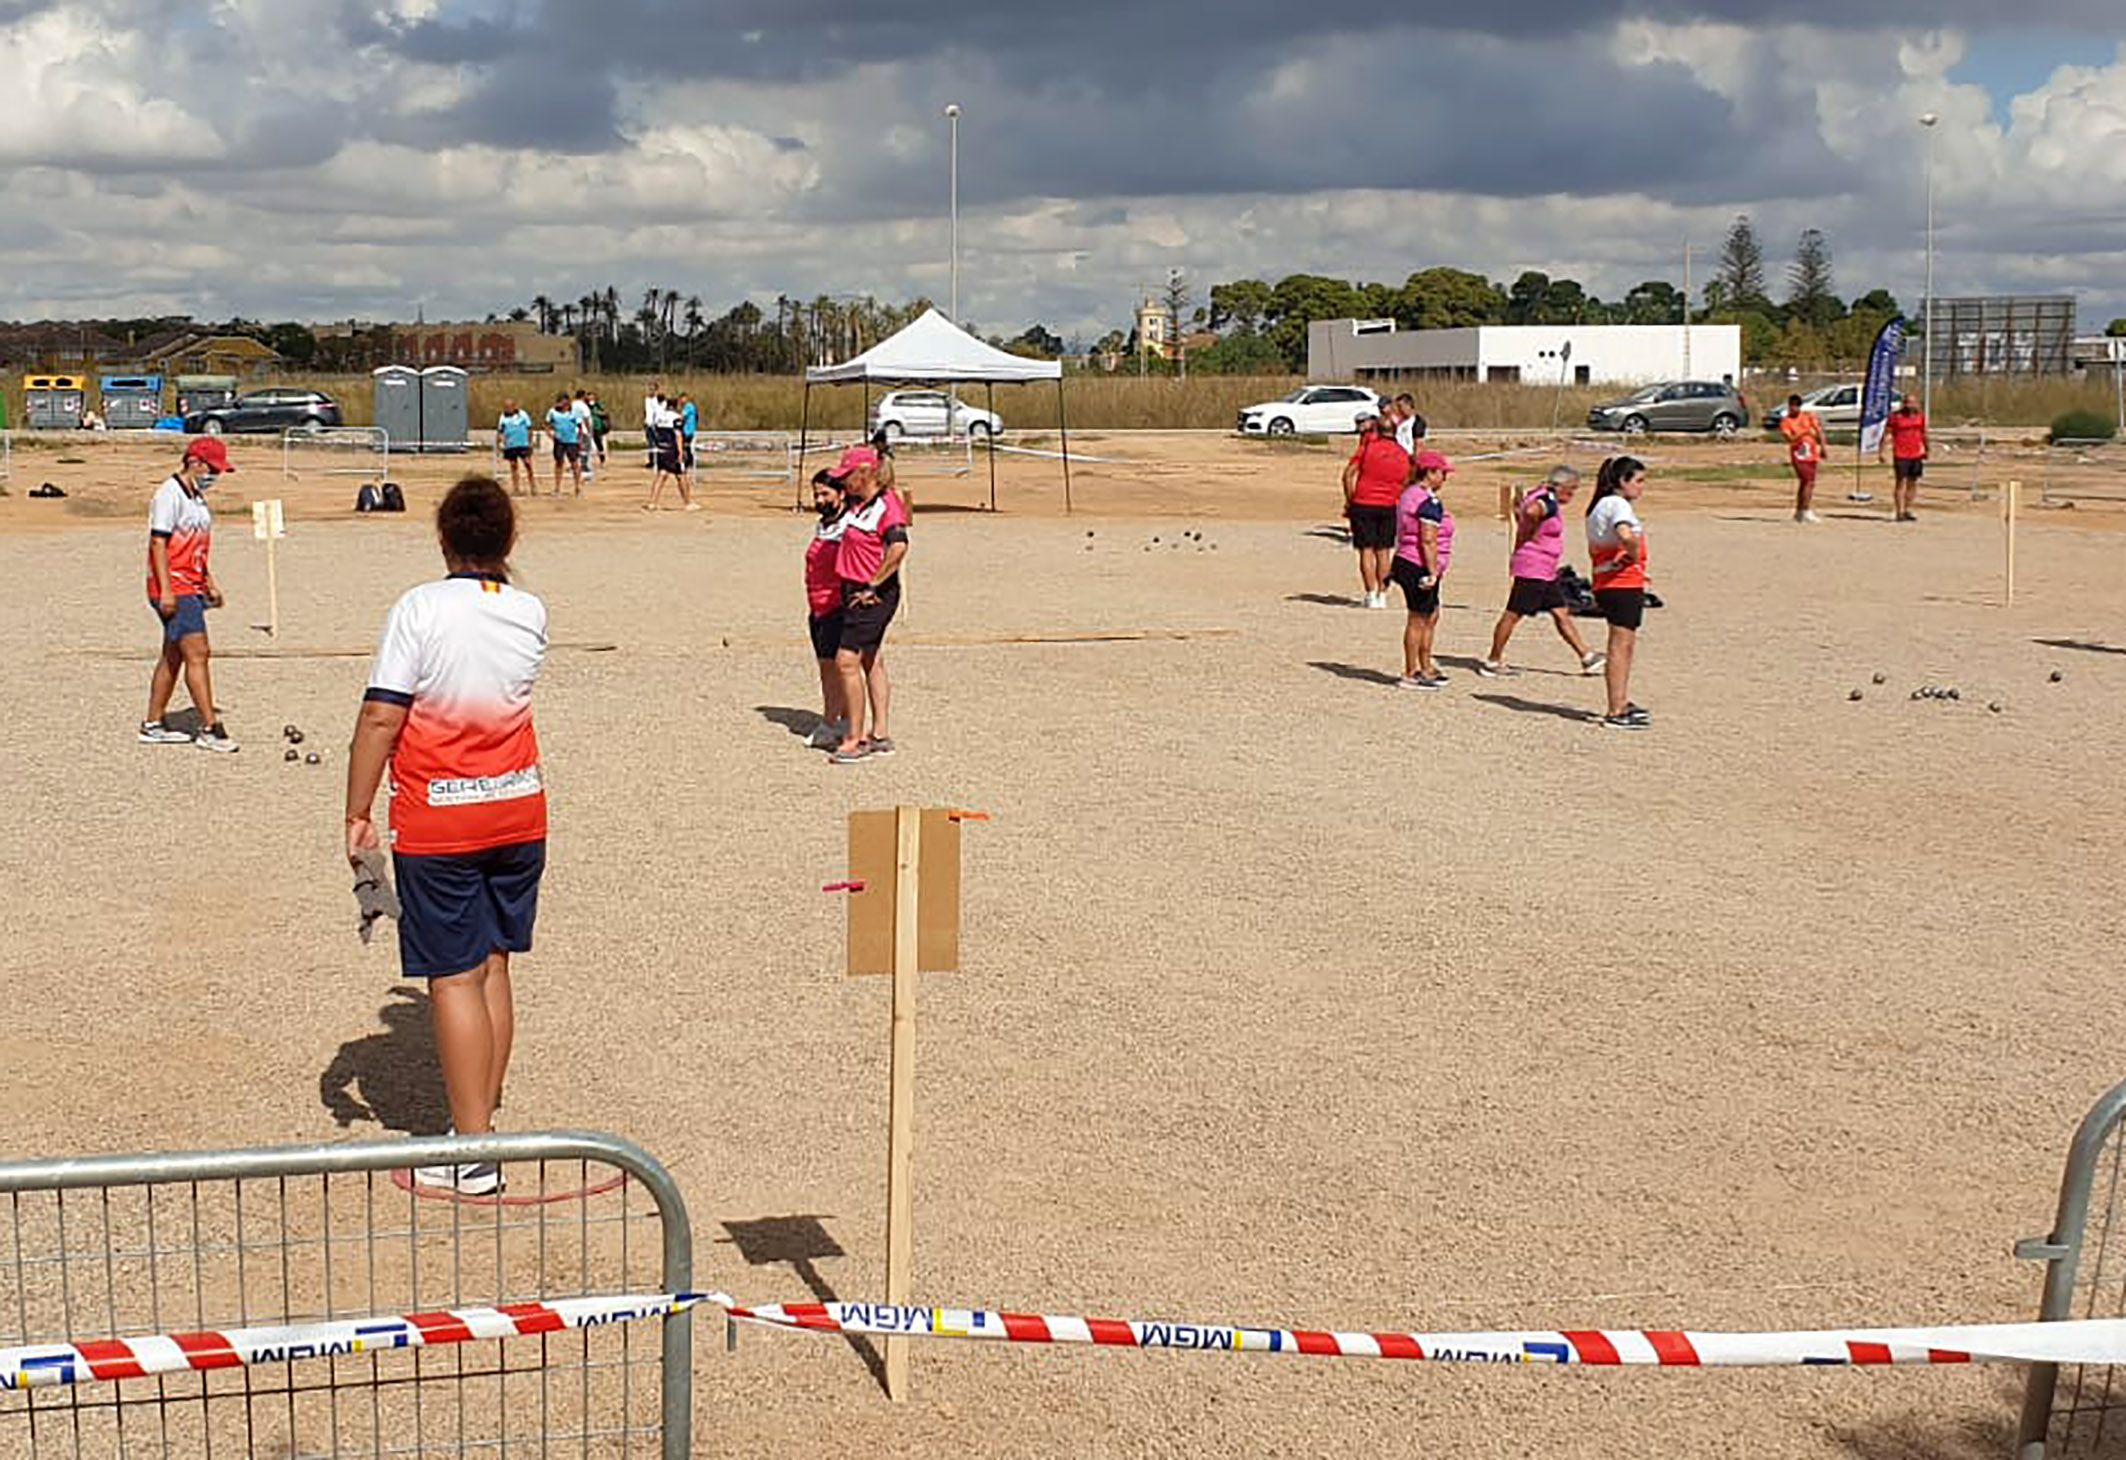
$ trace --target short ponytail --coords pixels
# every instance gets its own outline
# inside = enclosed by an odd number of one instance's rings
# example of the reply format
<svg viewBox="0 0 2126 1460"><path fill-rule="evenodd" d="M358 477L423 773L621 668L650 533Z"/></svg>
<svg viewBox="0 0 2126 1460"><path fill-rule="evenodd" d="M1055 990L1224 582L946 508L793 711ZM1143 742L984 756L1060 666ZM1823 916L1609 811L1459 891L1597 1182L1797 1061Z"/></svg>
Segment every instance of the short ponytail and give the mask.
<svg viewBox="0 0 2126 1460"><path fill-rule="evenodd" d="M1587 509L1589 516L1601 501L1619 491L1623 483L1644 472L1645 468L1641 461L1627 454L1604 459L1598 472L1596 489Z"/></svg>

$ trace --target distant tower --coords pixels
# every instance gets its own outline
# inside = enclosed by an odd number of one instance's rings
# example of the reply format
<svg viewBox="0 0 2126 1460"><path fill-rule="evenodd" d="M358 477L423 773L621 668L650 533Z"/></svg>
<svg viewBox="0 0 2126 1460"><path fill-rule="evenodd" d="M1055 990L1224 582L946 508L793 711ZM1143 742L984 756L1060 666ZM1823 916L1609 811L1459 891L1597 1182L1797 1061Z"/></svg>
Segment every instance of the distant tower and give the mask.
<svg viewBox="0 0 2126 1460"><path fill-rule="evenodd" d="M1173 359L1176 347L1176 340L1171 313L1163 302L1146 296L1136 310L1136 327L1140 353L1166 359Z"/></svg>

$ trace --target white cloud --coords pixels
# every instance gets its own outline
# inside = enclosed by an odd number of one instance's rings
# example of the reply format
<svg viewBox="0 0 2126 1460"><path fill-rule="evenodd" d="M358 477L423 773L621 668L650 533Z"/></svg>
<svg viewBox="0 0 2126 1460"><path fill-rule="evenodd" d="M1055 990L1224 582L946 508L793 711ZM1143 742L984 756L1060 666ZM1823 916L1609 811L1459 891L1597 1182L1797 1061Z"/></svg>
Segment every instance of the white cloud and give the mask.
<svg viewBox="0 0 2126 1460"><path fill-rule="evenodd" d="M1035 321L1092 334L1124 320L1138 290L1180 265L1198 282L1313 271L1390 281L1440 262L1509 278L1524 267L1573 276L1612 299L1645 278L1678 280L1685 236L1708 258L1737 210L1753 213L1775 266L1803 226L1828 231L1847 294L1882 284L1910 301L1918 295L1926 110L1942 114L1938 134L1943 290L2077 289L2091 326L2126 308L2126 49L2109 65L2063 67L2004 111L1966 75L1985 42L1965 33L1623 20L1587 40L1588 65L1614 68L1614 95L1563 93L1544 44L1427 32L1411 52L1450 58L1516 90L1523 100L1407 136L1407 98L1378 85L1388 55L1303 44L1221 56L1211 114L1119 97L1096 76L1061 73L1033 84L992 57L951 53L874 60L820 76L629 75L618 89L611 150L575 151L566 137L529 147L460 127L491 91L494 68L454 52L320 44L351 10L344 0L62 0L0 29L0 161L11 165L9 203L35 223L8 232L0 312L20 316L160 310L261 315L472 314L600 285L681 287L720 308L740 295L944 292L944 101L963 101L963 296L968 314L994 329ZM1574 152L1576 107L1609 106L1627 118L1645 98L1682 98L1748 142L1685 184L1668 185L1658 159L1691 139L1648 136L1646 165L1589 185L1591 158ZM1372 190L1386 146L1425 160L1482 155L1537 175L1410 190ZM512 14L499 0L369 0L366 12L402 23ZM1074 116L1104 152L1068 155ZM735 34L696 43L764 52Z"/></svg>

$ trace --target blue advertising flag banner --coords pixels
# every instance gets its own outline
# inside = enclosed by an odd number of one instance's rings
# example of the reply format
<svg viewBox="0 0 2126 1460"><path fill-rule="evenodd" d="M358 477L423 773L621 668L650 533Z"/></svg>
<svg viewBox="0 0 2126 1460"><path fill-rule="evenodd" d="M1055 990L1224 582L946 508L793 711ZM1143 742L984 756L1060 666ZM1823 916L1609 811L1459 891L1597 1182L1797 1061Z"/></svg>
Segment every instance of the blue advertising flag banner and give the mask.
<svg viewBox="0 0 2126 1460"><path fill-rule="evenodd" d="M1862 457L1879 451L1888 418L1894 405L1896 390L1895 374L1901 355L1906 325L1903 316L1895 316L1883 326L1874 344L1866 378L1861 416L1859 450Z"/></svg>

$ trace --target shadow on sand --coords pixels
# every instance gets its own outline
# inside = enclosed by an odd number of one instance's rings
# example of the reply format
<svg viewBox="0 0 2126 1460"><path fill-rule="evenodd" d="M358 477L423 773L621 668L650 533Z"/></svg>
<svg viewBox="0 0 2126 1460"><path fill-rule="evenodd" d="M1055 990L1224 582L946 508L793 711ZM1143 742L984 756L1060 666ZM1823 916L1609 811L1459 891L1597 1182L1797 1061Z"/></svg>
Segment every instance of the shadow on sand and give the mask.
<svg viewBox="0 0 2126 1460"><path fill-rule="evenodd" d="M344 1042L318 1080L320 1101L343 1130L360 1121L372 1121L389 1131L412 1136L442 1135L449 1129L450 1118L434 1041L428 996L424 990L400 986L378 1014L385 1030Z"/></svg>
<svg viewBox="0 0 2126 1460"><path fill-rule="evenodd" d="M819 1303L838 1302L838 1293L819 1270L817 1263L847 1255L826 1229L823 1218L812 1214L722 1222L728 1237L724 1240L735 1246L743 1262L754 1267L786 1265ZM867 1335L844 1335L851 1350L860 1358L882 1391L886 1388L883 1354Z"/></svg>

